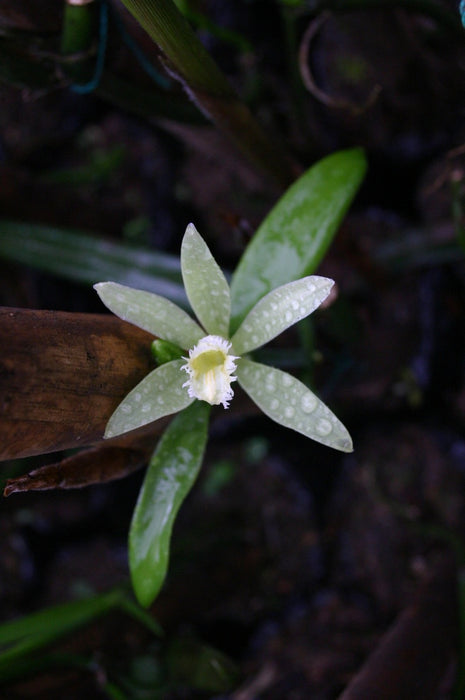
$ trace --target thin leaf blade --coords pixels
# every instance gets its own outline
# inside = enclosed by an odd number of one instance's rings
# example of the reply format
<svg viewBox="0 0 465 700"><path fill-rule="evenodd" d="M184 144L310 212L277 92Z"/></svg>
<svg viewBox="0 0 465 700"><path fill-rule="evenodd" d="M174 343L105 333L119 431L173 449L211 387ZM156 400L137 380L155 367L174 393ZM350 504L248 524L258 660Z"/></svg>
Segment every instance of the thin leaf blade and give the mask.
<svg viewBox="0 0 465 700"><path fill-rule="evenodd" d="M71 629L77 625L86 623L96 615L105 613L119 602L122 593L116 589L110 592L91 597L65 603L38 611L23 617L5 622L0 625L0 646L2 647L19 641L30 636L43 633L45 626L54 633L60 634L62 630Z"/></svg>
<svg viewBox="0 0 465 700"><path fill-rule="evenodd" d="M142 606L148 607L156 597L164 581L168 567L170 539L174 520L181 505L194 483L202 462L207 437L210 406L204 402L196 401L176 417L165 432L153 455L140 493L131 524L129 538L129 560L132 582L137 599Z"/></svg>
<svg viewBox="0 0 465 700"><path fill-rule="evenodd" d="M322 401L301 382L289 374L280 370L245 359L241 359L238 363L236 372L238 381L243 389L265 414L278 423L325 445L344 452L350 452L353 448L351 438L346 428Z"/></svg>
<svg viewBox="0 0 465 700"><path fill-rule="evenodd" d="M326 298L330 292L334 282L328 278L317 276L309 276L278 287L261 299L251 310L231 340L233 349L238 355L242 355L264 345L288 328L314 311Z"/></svg>
<svg viewBox="0 0 465 700"><path fill-rule="evenodd" d="M103 279L109 279L125 285L159 294L187 309L187 298L183 287L178 257L110 241L97 235L93 236L79 231L9 220L0 220L0 256L7 259L68 279L85 284L94 284Z"/></svg>
<svg viewBox="0 0 465 700"><path fill-rule="evenodd" d="M335 153L318 162L305 173L288 189L261 224L245 252L233 276L231 286L232 313L231 330L235 331L248 312L258 300L278 286L313 273L326 252L342 219L350 204L363 178L366 168L365 158L360 148Z"/></svg>

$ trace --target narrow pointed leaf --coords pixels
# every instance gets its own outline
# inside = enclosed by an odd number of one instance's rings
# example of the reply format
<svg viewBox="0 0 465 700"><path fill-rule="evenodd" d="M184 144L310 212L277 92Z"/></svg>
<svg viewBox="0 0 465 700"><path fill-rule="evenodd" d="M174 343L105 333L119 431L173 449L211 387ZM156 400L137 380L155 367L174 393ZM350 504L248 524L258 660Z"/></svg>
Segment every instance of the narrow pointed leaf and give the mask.
<svg viewBox="0 0 465 700"><path fill-rule="evenodd" d="M197 401L175 418L163 435L151 460L137 503L130 528L129 543L129 561L133 587L137 598L141 605L148 607L156 597L164 581L168 567L170 541L173 524L180 506L193 486L202 462L207 437L210 406L204 402Z"/></svg>
<svg viewBox="0 0 465 700"><path fill-rule="evenodd" d="M125 398L119 405L108 422L105 432L105 438L114 437L152 422L164 416L170 415L181 410L191 404L193 400L182 385L186 380L186 375L181 369L184 359L169 362L159 367L146 376Z"/></svg>
<svg viewBox="0 0 465 700"><path fill-rule="evenodd" d="M230 294L228 284L223 273L213 257L208 247L195 228L194 224L189 224L183 239L181 250L181 266L185 289L190 303L197 317L209 334L218 335L228 338L230 314Z"/></svg>
<svg viewBox="0 0 465 700"><path fill-rule="evenodd" d="M37 656L44 648L115 609L124 612L142 623L155 634L160 636L164 633L156 621L144 611L121 589L115 589L106 593L49 607L17 619L10 620L0 625L0 683L19 675L24 677L24 672L28 670L28 664L34 666L37 660Z"/></svg>
<svg viewBox="0 0 465 700"><path fill-rule="evenodd" d="M158 295L124 286L113 282L102 282L94 286L102 301L111 311L122 319L131 323L163 339L171 342L185 349L192 347L205 334L199 325L184 311L175 304Z"/></svg>
<svg viewBox="0 0 465 700"><path fill-rule="evenodd" d="M97 615L105 614L111 609L117 606L122 596L122 591L115 589L110 592L91 597L60 604L49 608L45 608L29 615L4 622L0 626L0 647L4 648L10 645L15 644L33 636L42 635L46 630L56 636L64 632L71 631L79 625L87 623Z"/></svg>
<svg viewBox="0 0 465 700"><path fill-rule="evenodd" d="M345 427L322 401L301 382L286 372L264 365L247 360L241 359L238 363L236 372L239 383L250 397L264 413L278 423L332 448L346 452L352 451L352 440Z"/></svg>
<svg viewBox="0 0 465 700"><path fill-rule="evenodd" d="M318 276L310 276L281 286L269 293L256 304L247 316L232 339L233 351L239 355L247 353L267 343L288 328L314 311L324 300L328 295L334 283L333 281L327 278Z"/></svg>
<svg viewBox="0 0 465 700"><path fill-rule="evenodd" d="M231 331L235 331L248 312L259 299L276 287L313 273L329 247L336 231L360 184L366 169L366 163L362 150L353 149L335 153L318 162L298 179L286 192L263 221L246 250L234 274L231 285L232 314Z"/></svg>
<svg viewBox="0 0 465 700"><path fill-rule="evenodd" d="M18 262L63 278L89 285L95 284L103 279L110 279L116 282L164 296L187 309L187 300L182 283L179 260L176 256L111 241L103 238L98 234L90 235L80 231L9 220L0 220L0 257Z"/></svg>

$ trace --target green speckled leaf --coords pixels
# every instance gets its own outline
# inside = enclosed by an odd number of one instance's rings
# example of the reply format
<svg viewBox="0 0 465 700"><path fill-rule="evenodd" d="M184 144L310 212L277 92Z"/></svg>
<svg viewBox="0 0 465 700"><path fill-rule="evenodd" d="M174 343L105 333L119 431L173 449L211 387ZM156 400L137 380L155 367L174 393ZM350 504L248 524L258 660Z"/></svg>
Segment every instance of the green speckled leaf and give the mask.
<svg viewBox="0 0 465 700"><path fill-rule="evenodd" d="M278 423L323 444L338 450L349 452L353 449L351 437L345 427L322 401L301 382L286 372L264 365L247 360L241 359L238 363L236 371L237 378L240 385L263 412Z"/></svg>
<svg viewBox="0 0 465 700"><path fill-rule="evenodd" d="M146 291L138 290L112 282L101 282L94 286L103 303L117 316L163 339L171 342L185 349L193 347L205 334L199 325L185 312L176 305L163 297Z"/></svg>
<svg viewBox="0 0 465 700"><path fill-rule="evenodd" d="M208 431L208 422L210 406L204 402L196 401L173 420L161 439L152 457L137 503L130 528L129 543L129 561L133 587L137 598L141 605L148 607L156 597L164 581L168 567L170 541L173 524L180 506L194 484L202 462Z"/></svg>
<svg viewBox="0 0 465 700"><path fill-rule="evenodd" d="M190 303L197 317L209 334L221 336L227 338L229 331L230 309L230 296L229 287L223 273L213 257L208 247L193 225L188 224L181 246L181 269L186 292Z"/></svg>
<svg viewBox="0 0 465 700"><path fill-rule="evenodd" d="M187 389L182 387L188 377L181 368L185 361L181 359L166 363L149 373L124 399L119 405L108 421L105 432L105 438L110 438L137 428L152 422L162 417L180 411L192 403L193 399L188 396Z"/></svg>
<svg viewBox="0 0 465 700"><path fill-rule="evenodd" d="M273 208L262 223L249 244L233 276L231 287L232 314L231 329L233 333L255 303L274 288L313 273L326 252L340 223L354 196L365 173L366 164L363 152L359 148L335 153L318 162L298 179L286 192Z"/></svg>
<svg viewBox="0 0 465 700"><path fill-rule="evenodd" d="M249 313L232 339L233 352L239 355L247 353L267 343L288 328L314 311L324 300L328 295L334 283L333 281L327 278L318 276L310 276L281 286L269 293L258 302Z"/></svg>

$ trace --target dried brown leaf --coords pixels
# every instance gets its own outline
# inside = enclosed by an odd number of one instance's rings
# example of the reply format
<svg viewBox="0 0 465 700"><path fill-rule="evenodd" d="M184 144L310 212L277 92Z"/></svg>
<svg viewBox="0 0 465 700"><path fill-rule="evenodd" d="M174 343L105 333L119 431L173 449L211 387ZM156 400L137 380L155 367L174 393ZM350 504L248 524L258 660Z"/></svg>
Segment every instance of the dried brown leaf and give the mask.
<svg viewBox="0 0 465 700"><path fill-rule="evenodd" d="M0 461L88 445L101 438L108 418L122 399L153 367L150 352L151 335L112 316L6 308L0 308Z"/></svg>
<svg viewBox="0 0 465 700"><path fill-rule="evenodd" d="M132 441L127 435L125 441L111 440L66 458L58 462L41 467L19 477L8 480L4 492L5 496L26 491L79 488L98 483L103 483L122 478L128 475L146 464L156 440L153 429L142 437L132 432ZM159 433L167 421L158 423L156 429Z"/></svg>

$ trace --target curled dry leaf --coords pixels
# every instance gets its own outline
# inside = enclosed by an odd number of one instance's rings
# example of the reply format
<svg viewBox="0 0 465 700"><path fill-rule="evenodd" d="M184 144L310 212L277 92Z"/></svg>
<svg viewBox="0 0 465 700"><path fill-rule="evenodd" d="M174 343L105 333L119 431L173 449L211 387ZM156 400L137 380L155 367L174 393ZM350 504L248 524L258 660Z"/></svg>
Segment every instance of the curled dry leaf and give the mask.
<svg viewBox="0 0 465 700"><path fill-rule="evenodd" d="M49 464L16 478L9 479L4 490L4 496L26 491L78 488L94 484L107 482L122 478L137 470L146 464L153 448L154 437L152 430L149 435L142 438L134 437L132 447L128 440L128 446L111 441L114 444L105 443L71 456L53 464ZM157 424L157 431L162 428Z"/></svg>

